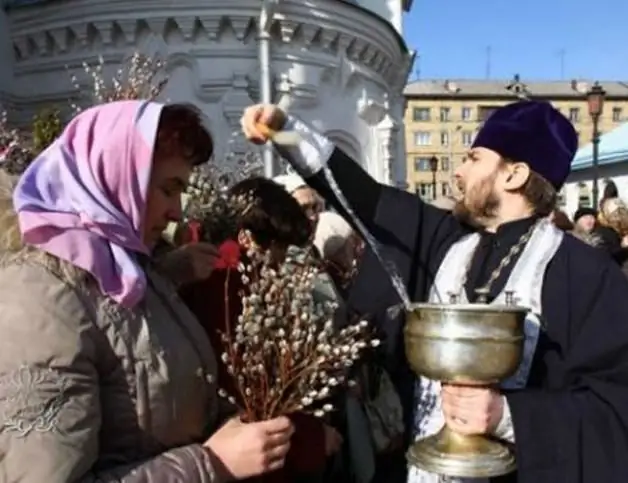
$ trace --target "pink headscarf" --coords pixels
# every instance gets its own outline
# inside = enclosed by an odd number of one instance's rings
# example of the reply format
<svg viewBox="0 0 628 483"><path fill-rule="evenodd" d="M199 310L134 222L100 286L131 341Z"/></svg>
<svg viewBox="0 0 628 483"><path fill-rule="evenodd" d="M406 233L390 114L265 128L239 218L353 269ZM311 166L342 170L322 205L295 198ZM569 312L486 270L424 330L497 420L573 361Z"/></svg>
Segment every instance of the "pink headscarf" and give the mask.
<svg viewBox="0 0 628 483"><path fill-rule="evenodd" d="M126 307L133 307L143 299L146 289L146 276L137 259L138 254L148 254L150 249L141 241L156 134L163 105L145 101L118 101L98 106L82 112L71 121L57 140L35 159L22 176L14 192L13 198L23 241L87 271L96 279L102 292Z"/></svg>

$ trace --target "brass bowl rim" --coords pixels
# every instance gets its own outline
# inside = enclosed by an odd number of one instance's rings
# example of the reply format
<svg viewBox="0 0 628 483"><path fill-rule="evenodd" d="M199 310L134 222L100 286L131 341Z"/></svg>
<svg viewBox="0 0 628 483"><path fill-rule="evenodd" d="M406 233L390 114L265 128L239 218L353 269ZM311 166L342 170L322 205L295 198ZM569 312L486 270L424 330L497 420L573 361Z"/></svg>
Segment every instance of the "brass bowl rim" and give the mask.
<svg viewBox="0 0 628 483"><path fill-rule="evenodd" d="M513 313L511 314L523 313L527 314L531 311L530 309L522 306L498 304L500 305L474 303L458 304L423 303L422 303L412 303L406 312L412 312L416 310L443 311L475 312L504 313Z"/></svg>

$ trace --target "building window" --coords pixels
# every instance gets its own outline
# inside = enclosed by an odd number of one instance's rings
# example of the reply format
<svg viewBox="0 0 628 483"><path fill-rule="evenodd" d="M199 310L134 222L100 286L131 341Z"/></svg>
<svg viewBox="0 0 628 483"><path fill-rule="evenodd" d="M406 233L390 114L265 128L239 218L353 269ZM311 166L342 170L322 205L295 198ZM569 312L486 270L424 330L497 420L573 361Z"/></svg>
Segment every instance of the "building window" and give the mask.
<svg viewBox="0 0 628 483"><path fill-rule="evenodd" d="M432 171L431 170L430 161L430 157L415 157L414 160L414 167L415 171L426 172Z"/></svg>
<svg viewBox="0 0 628 483"><path fill-rule="evenodd" d="M427 183L419 183L415 185L415 193L419 195L423 198L431 198L431 184Z"/></svg>
<svg viewBox="0 0 628 483"><path fill-rule="evenodd" d="M427 146L431 145L431 136L430 132L422 131L418 131L414 133L414 144L417 146Z"/></svg>
<svg viewBox="0 0 628 483"><path fill-rule="evenodd" d="M470 107L462 107L461 113L461 117L463 121L470 121L471 119L471 117L472 111Z"/></svg>
<svg viewBox="0 0 628 483"><path fill-rule="evenodd" d="M565 195L564 190L561 190L557 195L557 206L561 208L564 208L566 205L566 199Z"/></svg>
<svg viewBox="0 0 628 483"><path fill-rule="evenodd" d="M622 120L622 108L618 107L614 107L612 111L612 121L615 122L621 122Z"/></svg>
<svg viewBox="0 0 628 483"><path fill-rule="evenodd" d="M416 122L423 122L430 121L430 108L414 108L413 111L413 121Z"/></svg>
<svg viewBox="0 0 628 483"><path fill-rule="evenodd" d="M498 106L480 106L478 109L478 121L483 122L484 122L496 111L497 107Z"/></svg>
<svg viewBox="0 0 628 483"><path fill-rule="evenodd" d="M449 122L450 120L450 108L448 107L441 107L440 110L440 121L443 122Z"/></svg>
<svg viewBox="0 0 628 483"><path fill-rule="evenodd" d="M580 121L580 109L578 108L570 108L569 111L569 119L572 123L576 123Z"/></svg>
<svg viewBox="0 0 628 483"><path fill-rule="evenodd" d="M473 132L469 131L462 131L461 136L462 134L462 144L467 147L472 145L473 141Z"/></svg>
<svg viewBox="0 0 628 483"><path fill-rule="evenodd" d="M450 170L450 158L446 156L442 157L441 158L441 169L446 172Z"/></svg>
<svg viewBox="0 0 628 483"><path fill-rule="evenodd" d="M579 197L578 206L585 207L591 207L592 203L591 194L588 187L585 183L579 183L578 186Z"/></svg>
<svg viewBox="0 0 628 483"><path fill-rule="evenodd" d="M451 195L451 191L450 186L448 182L442 182L441 185L441 196L449 196Z"/></svg>
<svg viewBox="0 0 628 483"><path fill-rule="evenodd" d="M449 132L447 131L442 131L440 135L441 143L442 146L449 146Z"/></svg>

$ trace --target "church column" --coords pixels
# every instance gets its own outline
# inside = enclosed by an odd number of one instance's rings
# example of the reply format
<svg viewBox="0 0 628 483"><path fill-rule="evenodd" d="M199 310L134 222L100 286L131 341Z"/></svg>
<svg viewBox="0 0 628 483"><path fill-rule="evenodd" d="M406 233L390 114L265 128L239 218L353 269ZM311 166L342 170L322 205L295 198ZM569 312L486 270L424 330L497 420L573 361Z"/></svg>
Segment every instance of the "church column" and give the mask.
<svg viewBox="0 0 628 483"><path fill-rule="evenodd" d="M272 93L271 41L271 28L276 6L280 0L262 0L262 4L259 21L259 54L260 76L260 101L265 104L273 104ZM276 174L274 154L272 143L268 142L263 148L264 172L266 177L271 178Z"/></svg>
<svg viewBox="0 0 628 483"><path fill-rule="evenodd" d="M397 184L396 175L396 164L397 142L399 127L390 114L386 114L385 118L377 125L377 137L379 145L379 155L381 160L380 164L381 168L381 181L387 184L395 186Z"/></svg>
<svg viewBox="0 0 628 483"><path fill-rule="evenodd" d="M367 168L370 173L377 181L388 184L390 183L390 171L388 167L389 161L389 146L387 121L390 117L387 103L377 102L365 96L358 101L358 116L368 125L368 130L372 133L367 151L366 161L368 166Z"/></svg>

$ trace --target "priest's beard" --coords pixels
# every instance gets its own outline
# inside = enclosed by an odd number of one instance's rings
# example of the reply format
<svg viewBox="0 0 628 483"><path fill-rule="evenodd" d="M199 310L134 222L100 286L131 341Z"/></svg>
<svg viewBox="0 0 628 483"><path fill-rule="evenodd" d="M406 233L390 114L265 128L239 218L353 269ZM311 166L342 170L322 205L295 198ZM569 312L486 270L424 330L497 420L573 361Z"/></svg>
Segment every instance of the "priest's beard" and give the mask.
<svg viewBox="0 0 628 483"><path fill-rule="evenodd" d="M463 192L463 197L456 204L453 210L454 216L464 223L477 227L481 227L485 225L487 221L495 218L497 212L500 205L500 201L494 189L497 173L493 173L475 184L467 191L464 185L460 187Z"/></svg>

